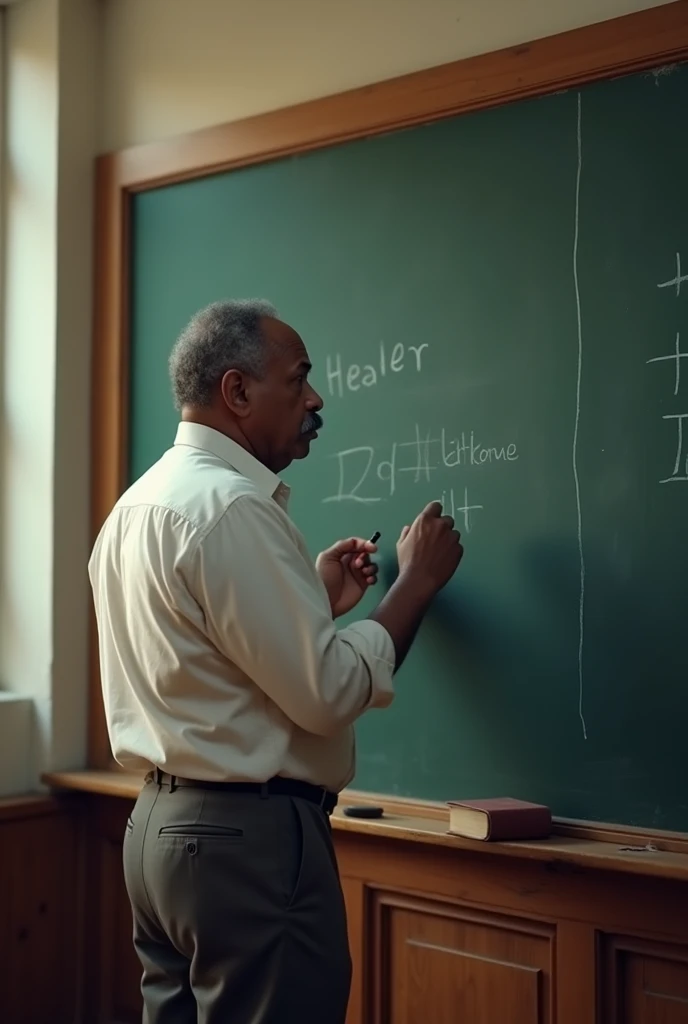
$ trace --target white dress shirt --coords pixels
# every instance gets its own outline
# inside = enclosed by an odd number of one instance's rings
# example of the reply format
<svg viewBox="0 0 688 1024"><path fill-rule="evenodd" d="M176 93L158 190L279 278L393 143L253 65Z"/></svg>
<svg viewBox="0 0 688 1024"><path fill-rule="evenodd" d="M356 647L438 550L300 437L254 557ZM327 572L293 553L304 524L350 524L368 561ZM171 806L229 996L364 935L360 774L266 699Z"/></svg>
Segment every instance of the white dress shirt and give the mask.
<svg viewBox="0 0 688 1024"><path fill-rule="evenodd" d="M366 708L387 706L393 697L394 646L385 628L369 619L339 630L333 620L327 593L301 536L286 513L289 489L269 470L228 437L198 424L180 423L174 446L122 495L100 531L88 564L99 634L101 676L108 731L115 759L127 770L140 771L155 766L178 776L207 780L263 781L280 774L339 791L351 781L355 770L353 722Z"/></svg>

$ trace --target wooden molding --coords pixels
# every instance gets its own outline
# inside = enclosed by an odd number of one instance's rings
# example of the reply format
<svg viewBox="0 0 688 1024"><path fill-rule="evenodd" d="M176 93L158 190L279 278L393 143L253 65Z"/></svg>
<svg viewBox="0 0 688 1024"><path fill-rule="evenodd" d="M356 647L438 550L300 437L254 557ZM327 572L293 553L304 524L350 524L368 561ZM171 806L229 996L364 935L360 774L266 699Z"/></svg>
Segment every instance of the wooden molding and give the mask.
<svg viewBox="0 0 688 1024"><path fill-rule="evenodd" d="M96 258L92 393L92 526L93 538L125 486L128 445L129 289L129 224L132 193L406 127L678 61L688 57L688 0L676 0L666 5L516 47L463 60L264 115L103 156L97 160L96 193ZM114 770L102 706L95 625L92 619L90 646L89 766L96 769Z"/></svg>
<svg viewBox="0 0 688 1024"><path fill-rule="evenodd" d="M116 772L105 770L87 770L83 771L49 772L42 774L41 780L43 784L57 791L64 790L104 796L111 796L124 799L136 800L143 784L143 776L120 771Z"/></svg>
<svg viewBox="0 0 688 1024"><path fill-rule="evenodd" d="M594 80L670 63L686 56L688 41L688 5L682 0L664 6L497 51L427 69L371 85L220 126L203 129L178 138L132 147L101 159L110 166L122 189L138 191L345 141L568 88Z"/></svg>
<svg viewBox="0 0 688 1024"><path fill-rule="evenodd" d="M129 198L115 176L113 163L100 160L96 167L95 210L95 283L91 394L91 531L93 542L101 526L121 492L126 475L127 434L126 421L129 385L128 376L128 313L129 249L128 244ZM100 685L99 658L95 615L91 606L89 641L88 759L90 765L109 769L114 767L102 704Z"/></svg>

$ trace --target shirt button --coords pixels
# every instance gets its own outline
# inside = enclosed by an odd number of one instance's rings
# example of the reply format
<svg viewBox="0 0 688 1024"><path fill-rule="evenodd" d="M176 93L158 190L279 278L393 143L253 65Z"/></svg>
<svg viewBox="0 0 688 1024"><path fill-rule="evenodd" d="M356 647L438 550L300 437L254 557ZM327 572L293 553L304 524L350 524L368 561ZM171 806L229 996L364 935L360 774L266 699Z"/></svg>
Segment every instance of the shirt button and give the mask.
<svg viewBox="0 0 688 1024"><path fill-rule="evenodd" d="M194 841L189 841L186 845L186 850L188 854L194 856L197 852L197 845Z"/></svg>

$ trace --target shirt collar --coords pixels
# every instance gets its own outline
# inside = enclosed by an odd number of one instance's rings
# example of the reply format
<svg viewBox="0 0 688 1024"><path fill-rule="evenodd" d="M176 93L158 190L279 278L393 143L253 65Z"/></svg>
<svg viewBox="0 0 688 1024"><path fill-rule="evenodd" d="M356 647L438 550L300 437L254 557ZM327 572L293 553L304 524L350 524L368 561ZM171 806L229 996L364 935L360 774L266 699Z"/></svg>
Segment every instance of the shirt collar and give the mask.
<svg viewBox="0 0 688 1024"><path fill-rule="evenodd" d="M253 481L263 493L286 504L290 491L289 487L276 475L240 445L222 433L204 425L184 421L179 423L174 443L207 451L225 462L243 476Z"/></svg>

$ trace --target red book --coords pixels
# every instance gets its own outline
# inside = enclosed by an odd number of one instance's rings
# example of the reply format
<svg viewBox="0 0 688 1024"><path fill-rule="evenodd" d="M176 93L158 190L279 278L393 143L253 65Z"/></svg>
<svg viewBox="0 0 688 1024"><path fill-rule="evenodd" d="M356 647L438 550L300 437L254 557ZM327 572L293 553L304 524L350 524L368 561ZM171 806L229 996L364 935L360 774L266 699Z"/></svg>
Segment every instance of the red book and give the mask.
<svg viewBox="0 0 688 1024"><path fill-rule="evenodd" d="M490 798L478 800L449 801L450 813L449 832L462 837L486 841L532 840L546 838L551 834L552 818L550 809L543 805L510 798Z"/></svg>

